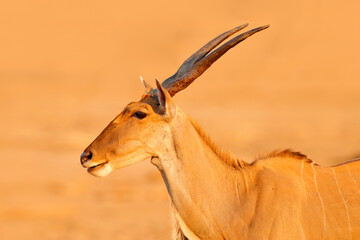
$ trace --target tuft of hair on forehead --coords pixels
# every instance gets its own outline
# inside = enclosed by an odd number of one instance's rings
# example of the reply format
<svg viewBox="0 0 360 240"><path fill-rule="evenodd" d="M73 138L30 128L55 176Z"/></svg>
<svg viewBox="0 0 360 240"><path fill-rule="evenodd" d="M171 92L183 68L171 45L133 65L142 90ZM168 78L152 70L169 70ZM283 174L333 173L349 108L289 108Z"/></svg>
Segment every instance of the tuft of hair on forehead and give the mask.
<svg viewBox="0 0 360 240"><path fill-rule="evenodd" d="M154 112L158 114L161 114L160 103L158 98L157 95L144 94L139 102L145 103L151 106Z"/></svg>

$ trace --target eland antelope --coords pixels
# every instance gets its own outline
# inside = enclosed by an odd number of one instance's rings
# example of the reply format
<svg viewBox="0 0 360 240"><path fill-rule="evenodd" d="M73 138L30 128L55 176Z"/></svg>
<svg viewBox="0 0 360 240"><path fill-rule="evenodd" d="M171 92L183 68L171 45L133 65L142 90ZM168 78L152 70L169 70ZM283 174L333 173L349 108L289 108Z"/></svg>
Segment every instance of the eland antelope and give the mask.
<svg viewBox="0 0 360 240"><path fill-rule="evenodd" d="M360 239L360 161L353 161L331 167L321 167L301 153L288 150L273 152L250 163L240 160L216 146L198 124L190 118L174 103L172 96L188 86L217 60L230 49L253 34L268 28L268 25L250 30L237 36L221 46L215 49L224 40L248 25L244 24L220 35L202 47L182 64L176 73L161 83L156 79L156 90L142 80L147 93L138 101L129 103L124 109L85 150L81 156L81 163L92 175L104 177L114 170L128 166L147 159L158 168L165 183L170 199L175 221L174 239L225 239L230 240L245 239Z"/></svg>

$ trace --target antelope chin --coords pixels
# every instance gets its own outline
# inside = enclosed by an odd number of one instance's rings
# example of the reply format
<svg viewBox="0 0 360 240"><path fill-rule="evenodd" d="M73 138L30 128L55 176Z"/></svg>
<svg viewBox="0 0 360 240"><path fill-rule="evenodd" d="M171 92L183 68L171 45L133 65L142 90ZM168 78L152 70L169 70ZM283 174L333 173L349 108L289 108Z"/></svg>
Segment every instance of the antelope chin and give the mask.
<svg viewBox="0 0 360 240"><path fill-rule="evenodd" d="M113 171L111 170L113 170L108 162L107 162L91 167L88 168L87 171L94 176L99 177L105 177Z"/></svg>

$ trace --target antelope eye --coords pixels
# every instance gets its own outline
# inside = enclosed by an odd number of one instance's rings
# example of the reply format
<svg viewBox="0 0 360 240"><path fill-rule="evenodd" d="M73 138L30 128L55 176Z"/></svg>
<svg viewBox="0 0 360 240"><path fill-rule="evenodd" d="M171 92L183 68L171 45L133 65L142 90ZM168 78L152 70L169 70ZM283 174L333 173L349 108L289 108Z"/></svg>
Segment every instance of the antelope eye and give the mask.
<svg viewBox="0 0 360 240"><path fill-rule="evenodd" d="M139 111L138 111L134 113L134 116L139 119L142 119L146 117L148 115L146 113Z"/></svg>

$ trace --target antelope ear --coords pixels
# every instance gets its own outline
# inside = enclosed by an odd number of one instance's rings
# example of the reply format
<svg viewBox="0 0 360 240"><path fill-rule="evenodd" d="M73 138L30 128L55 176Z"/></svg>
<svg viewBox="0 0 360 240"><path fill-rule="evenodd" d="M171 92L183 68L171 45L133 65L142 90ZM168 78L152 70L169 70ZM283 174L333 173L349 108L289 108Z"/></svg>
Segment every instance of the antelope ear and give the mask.
<svg viewBox="0 0 360 240"><path fill-rule="evenodd" d="M159 103L159 114L167 116L171 119L175 116L176 112L176 106L171 97L168 91L159 83L158 79L156 79L157 91Z"/></svg>
<svg viewBox="0 0 360 240"><path fill-rule="evenodd" d="M140 78L140 79L145 89L145 93L148 94L152 91L154 90L142 77L141 75Z"/></svg>

